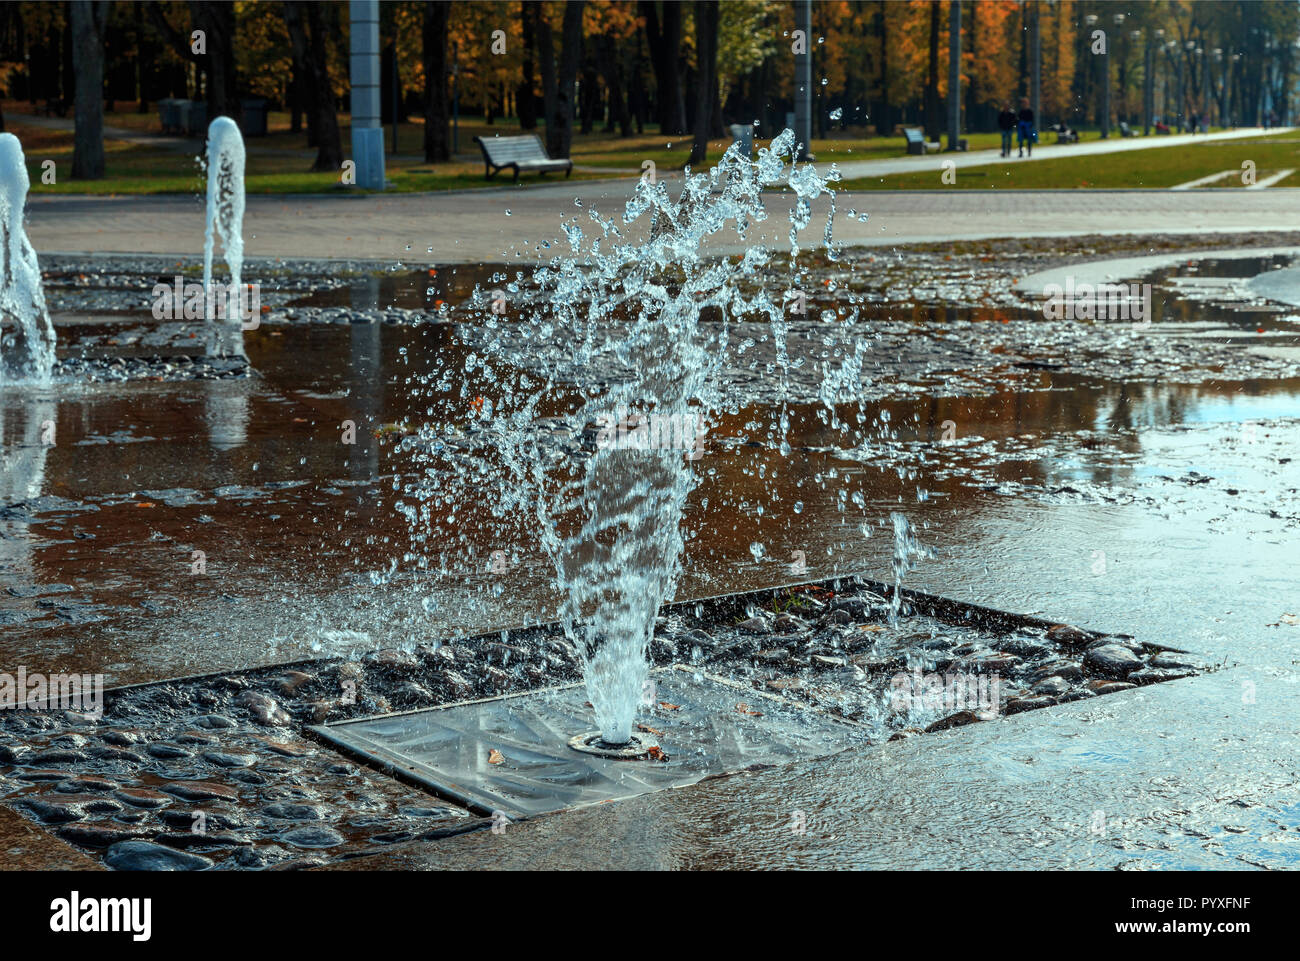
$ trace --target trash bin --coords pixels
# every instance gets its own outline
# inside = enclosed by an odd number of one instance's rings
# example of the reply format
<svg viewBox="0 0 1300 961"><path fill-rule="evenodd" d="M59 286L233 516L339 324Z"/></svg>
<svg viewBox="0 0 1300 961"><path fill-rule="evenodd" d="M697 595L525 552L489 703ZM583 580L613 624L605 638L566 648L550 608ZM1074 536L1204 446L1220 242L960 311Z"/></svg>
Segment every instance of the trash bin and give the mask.
<svg viewBox="0 0 1300 961"><path fill-rule="evenodd" d="M244 137L258 137L267 135L267 124L268 102L265 98L249 98L241 101L241 116L240 128Z"/></svg>
<svg viewBox="0 0 1300 961"><path fill-rule="evenodd" d="M193 101L183 99L177 99L174 104L176 123L175 132L183 135L190 132L190 109Z"/></svg>
<svg viewBox="0 0 1300 961"><path fill-rule="evenodd" d="M752 159L753 153L753 126L748 124L734 124L729 127L733 142L740 145L740 152L748 159Z"/></svg>
<svg viewBox="0 0 1300 961"><path fill-rule="evenodd" d="M191 100L189 106L187 130L191 135L201 135L206 134L208 120L207 115L207 105L205 101Z"/></svg>
<svg viewBox="0 0 1300 961"><path fill-rule="evenodd" d="M184 101L173 98L167 98L158 101L159 118L163 133L174 133L183 131L179 105Z"/></svg>

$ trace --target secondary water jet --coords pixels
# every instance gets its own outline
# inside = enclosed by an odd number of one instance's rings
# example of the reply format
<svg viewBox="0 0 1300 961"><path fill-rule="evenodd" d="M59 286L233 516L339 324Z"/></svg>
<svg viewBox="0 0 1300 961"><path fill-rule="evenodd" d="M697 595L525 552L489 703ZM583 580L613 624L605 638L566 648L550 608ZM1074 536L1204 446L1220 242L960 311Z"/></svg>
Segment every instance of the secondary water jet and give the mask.
<svg viewBox="0 0 1300 961"><path fill-rule="evenodd" d="M231 118L222 116L213 120L209 127L206 167L207 175L207 195L203 282L205 315L208 326L207 355L215 357L245 357L242 333L245 315L249 313L242 283L243 243L242 235L245 206L245 148L238 126ZM212 274L215 243L219 237L230 274L230 283L219 305L212 292ZM248 321L254 325L258 318L250 315Z"/></svg>
<svg viewBox="0 0 1300 961"><path fill-rule="evenodd" d="M0 133L0 318L12 318L17 326L11 335L0 330L0 386L10 380L41 386L49 383L55 359L55 336L44 298L38 259L23 227L25 204L30 185L23 149L17 137L9 133Z"/></svg>

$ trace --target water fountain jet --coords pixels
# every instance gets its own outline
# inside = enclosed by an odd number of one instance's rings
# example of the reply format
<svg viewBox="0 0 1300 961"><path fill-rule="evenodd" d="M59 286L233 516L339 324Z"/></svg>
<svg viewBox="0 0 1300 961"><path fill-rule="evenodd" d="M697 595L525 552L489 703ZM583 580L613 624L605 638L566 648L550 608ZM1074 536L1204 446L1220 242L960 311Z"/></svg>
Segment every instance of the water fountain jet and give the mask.
<svg viewBox="0 0 1300 961"><path fill-rule="evenodd" d="M245 207L245 150L242 136L236 123L230 117L216 117L209 126L206 168L207 172L207 199L203 281L205 316L208 326L207 354L216 357L245 357L242 334L243 300L242 274L243 248L242 230ZM211 290L215 242L219 236L231 278L223 310L217 309Z"/></svg>
<svg viewBox="0 0 1300 961"><path fill-rule="evenodd" d="M0 385L9 379L40 385L48 384L54 364L55 336L42 290L40 269L36 254L26 235L23 225L25 205L30 183L21 142L11 133L0 133L0 279L0 317L13 317L17 325L16 333L0 341Z"/></svg>

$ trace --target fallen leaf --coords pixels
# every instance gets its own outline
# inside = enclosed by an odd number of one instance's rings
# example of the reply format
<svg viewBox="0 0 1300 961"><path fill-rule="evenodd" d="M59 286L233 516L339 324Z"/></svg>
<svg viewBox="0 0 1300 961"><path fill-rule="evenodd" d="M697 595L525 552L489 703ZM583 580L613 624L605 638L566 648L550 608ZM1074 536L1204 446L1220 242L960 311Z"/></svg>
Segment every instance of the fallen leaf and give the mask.
<svg viewBox="0 0 1300 961"><path fill-rule="evenodd" d="M881 625L860 625L857 630L869 632L880 632L886 629Z"/></svg>
<svg viewBox="0 0 1300 961"><path fill-rule="evenodd" d="M668 710L680 710L680 705L668 703L669 702L659 702L658 705L661 709Z"/></svg>
<svg viewBox="0 0 1300 961"><path fill-rule="evenodd" d="M649 748L647 755L650 759L663 762L667 762L669 760L669 756L663 752L661 748L656 745Z"/></svg>
<svg viewBox="0 0 1300 961"><path fill-rule="evenodd" d="M665 737L664 732L660 731L642 723L638 723L636 726L639 731L652 734L659 737Z"/></svg>
<svg viewBox="0 0 1300 961"><path fill-rule="evenodd" d="M750 709L748 704L741 702L734 707L736 711L745 715L758 717L762 716L761 712L754 711Z"/></svg>
<svg viewBox="0 0 1300 961"><path fill-rule="evenodd" d="M136 502L135 506L138 508L153 508L156 506L154 502Z"/></svg>
<svg viewBox="0 0 1300 961"><path fill-rule="evenodd" d="M502 764L505 760L503 755L497 749L490 749L488 759L488 763L493 764Z"/></svg>

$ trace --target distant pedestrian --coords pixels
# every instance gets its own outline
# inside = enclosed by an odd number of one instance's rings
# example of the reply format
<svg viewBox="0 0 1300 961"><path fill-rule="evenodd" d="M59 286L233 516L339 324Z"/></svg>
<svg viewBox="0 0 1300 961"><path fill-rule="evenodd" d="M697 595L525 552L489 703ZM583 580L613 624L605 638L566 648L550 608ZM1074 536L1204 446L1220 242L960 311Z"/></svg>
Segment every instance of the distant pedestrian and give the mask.
<svg viewBox="0 0 1300 961"><path fill-rule="evenodd" d="M998 125L1001 133L1002 157L1009 157L1012 146L1012 137L1017 125L1017 116L1011 109L1010 102L1003 102L998 118Z"/></svg>
<svg viewBox="0 0 1300 961"><path fill-rule="evenodd" d="M1027 148L1030 156L1032 156L1035 117L1033 111L1030 107L1028 98L1021 98L1021 108L1018 115L1017 138L1020 158L1024 156Z"/></svg>

